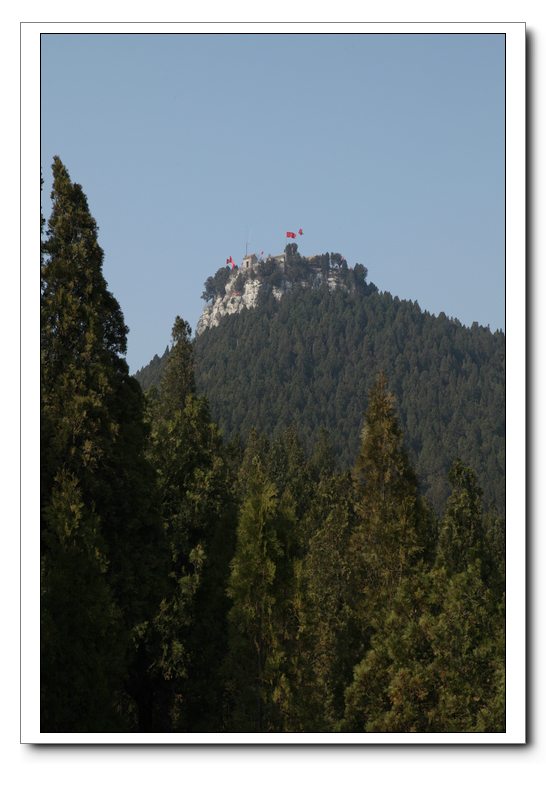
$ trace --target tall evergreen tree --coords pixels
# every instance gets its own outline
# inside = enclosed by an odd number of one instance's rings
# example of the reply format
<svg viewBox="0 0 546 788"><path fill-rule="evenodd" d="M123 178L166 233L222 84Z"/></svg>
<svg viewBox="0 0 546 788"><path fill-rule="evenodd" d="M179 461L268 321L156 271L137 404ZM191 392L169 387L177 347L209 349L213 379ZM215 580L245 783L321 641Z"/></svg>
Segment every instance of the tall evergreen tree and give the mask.
<svg viewBox="0 0 546 788"><path fill-rule="evenodd" d="M269 449L267 457L267 467L269 476L275 485L281 498L293 506L296 518L301 521L308 509L314 495L315 489L313 468L307 459L299 438L296 424L294 422L274 440Z"/></svg>
<svg viewBox="0 0 546 788"><path fill-rule="evenodd" d="M337 474L330 479L323 478L316 496L309 509L305 531L309 534L309 544L305 559L305 566L308 594L308 640L310 647L308 659L313 671L312 701L309 705L308 730L325 732L334 731L337 723L343 715L345 706L344 690L351 681L354 665L364 657L364 646L354 604L353 581L350 556L352 538L357 521L354 508L354 486L351 472L347 470L343 475Z"/></svg>
<svg viewBox="0 0 546 788"><path fill-rule="evenodd" d="M320 427L312 459L312 464L317 480L326 482L333 476L336 464L335 459L335 454L328 431L324 427Z"/></svg>
<svg viewBox="0 0 546 788"><path fill-rule="evenodd" d="M161 408L160 413L163 420L169 419L175 412L184 410L186 403L186 399L189 394L195 394L196 389L195 383L194 349L191 340L192 330L188 323L177 315L172 331L172 345L167 364L162 376L161 385Z"/></svg>
<svg viewBox="0 0 546 788"><path fill-rule="evenodd" d="M422 557L431 559L432 540L435 518L430 508L420 495L418 478L410 462L396 414L393 394L387 390L387 380L381 372L370 390L361 447L356 464L356 510L360 519L352 540L357 595L355 601L361 610L363 624L368 627L378 625L383 613L387 609L404 574Z"/></svg>
<svg viewBox="0 0 546 788"><path fill-rule="evenodd" d="M342 731L446 733L473 732L501 732L505 730L504 595L500 596L495 577L492 587L483 568L487 552L481 525L482 514L479 490L474 472L456 460L449 475L453 491L447 503L445 516L440 526L440 548L434 567L419 562L402 578L380 628L373 634L370 651L355 669L353 683L347 688L345 715L340 727Z"/></svg>
<svg viewBox="0 0 546 788"><path fill-rule="evenodd" d="M479 558L483 560L485 556L485 536L482 520L483 516L482 501L483 492L477 481L477 475L473 469L465 467L459 458L456 458L447 476L453 490L447 504L439 535L438 551L440 561L447 566L449 573L462 572L468 564Z"/></svg>
<svg viewBox="0 0 546 788"><path fill-rule="evenodd" d="M125 653L128 643L126 630L122 625L122 614L106 578L108 563L105 544L101 536L99 518L83 504L77 480L71 475L61 471L56 479L51 498L43 513L45 527L42 532L41 587L41 731L45 733L90 733L113 732L123 730L124 724L112 701L112 696L120 692L125 676Z"/></svg>
<svg viewBox="0 0 546 788"><path fill-rule="evenodd" d="M191 328L178 316L172 330L173 345L167 361L158 402L153 407L153 421L149 455L156 472L163 521L170 550L170 586L155 614L141 630L138 642L139 658L134 664L130 685L131 693L139 708L139 729L143 732L212 730L221 724L219 666L225 652L225 619L228 605L224 593L231 559L235 526L220 433L216 424L211 421L207 398L195 394L193 351L190 340Z"/></svg>
<svg viewBox="0 0 546 788"><path fill-rule="evenodd" d="M309 682L300 638L304 629L305 609L304 580L294 511L287 501L279 501L276 487L267 477L257 457L249 480L248 493L239 517L236 548L226 593L233 603L228 616L231 624L229 650L223 670L226 682L226 719L230 730L238 732L279 732L304 730L305 704Z"/></svg>
<svg viewBox="0 0 546 788"><path fill-rule="evenodd" d="M41 512L42 578L42 723L50 730L71 730L74 705L83 710L78 729L96 730L101 718L111 720L111 707L122 691L101 667L107 657L96 650L109 647L114 654L127 646L130 630L148 615L160 598L165 576L164 535L158 510L153 471L144 455L147 430L144 421L144 397L138 383L130 376L125 358L128 331L119 304L107 288L102 272L103 252L98 243L98 231L80 184L73 184L60 158L53 158L53 208L41 250ZM56 685L59 652L71 665L71 678L61 695ZM102 589L97 597L104 600L104 619L87 613L86 605L93 587ZM96 704L88 702L92 694L108 700L109 707L93 713ZM99 675L106 681L101 690L83 676ZM59 639L68 629L73 634L65 649ZM89 651L81 646L84 639L95 644ZM109 645L103 633L116 630ZM82 577L89 577L88 585L80 583ZM95 673L88 665L95 660Z"/></svg>

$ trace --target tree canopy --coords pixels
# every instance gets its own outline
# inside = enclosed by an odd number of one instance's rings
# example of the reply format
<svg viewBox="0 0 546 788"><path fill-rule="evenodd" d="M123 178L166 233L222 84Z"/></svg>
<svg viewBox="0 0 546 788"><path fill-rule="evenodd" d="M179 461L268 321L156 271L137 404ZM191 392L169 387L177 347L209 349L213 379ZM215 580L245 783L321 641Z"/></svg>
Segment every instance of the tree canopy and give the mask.
<svg viewBox="0 0 546 788"><path fill-rule="evenodd" d="M102 273L103 253L97 241L97 228L80 185L72 183L66 168L57 156L53 163L53 208L41 249L41 491L42 651L41 656L42 728L51 732L67 730L96 731L120 721L116 703L120 701L131 630L156 606L165 584L165 544L153 471L145 456L147 433L144 396L138 383L131 377L125 359L127 330L119 304L108 290Z"/></svg>

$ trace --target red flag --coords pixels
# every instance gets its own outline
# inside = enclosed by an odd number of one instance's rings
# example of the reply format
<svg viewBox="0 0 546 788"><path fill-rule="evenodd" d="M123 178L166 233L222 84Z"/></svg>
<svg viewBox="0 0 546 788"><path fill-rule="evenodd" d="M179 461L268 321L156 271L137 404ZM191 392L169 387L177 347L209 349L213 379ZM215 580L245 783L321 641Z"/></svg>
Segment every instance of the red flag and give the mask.
<svg viewBox="0 0 546 788"><path fill-rule="evenodd" d="M296 238L296 234L291 232L287 232L285 237Z"/></svg>
<svg viewBox="0 0 546 788"><path fill-rule="evenodd" d="M299 231L300 236L301 235L303 235L303 232L301 228Z"/></svg>
<svg viewBox="0 0 546 788"><path fill-rule="evenodd" d="M230 261L229 259L226 259L226 265L229 265Z"/></svg>
<svg viewBox="0 0 546 788"><path fill-rule="evenodd" d="M231 261L232 270L233 269L235 268L235 265L233 261Z"/></svg>

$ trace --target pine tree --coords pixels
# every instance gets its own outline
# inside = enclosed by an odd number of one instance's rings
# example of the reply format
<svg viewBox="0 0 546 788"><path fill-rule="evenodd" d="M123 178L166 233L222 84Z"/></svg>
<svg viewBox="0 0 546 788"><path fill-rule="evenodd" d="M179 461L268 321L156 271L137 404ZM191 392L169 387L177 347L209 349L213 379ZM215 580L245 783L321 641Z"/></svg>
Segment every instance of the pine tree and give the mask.
<svg viewBox="0 0 546 788"><path fill-rule="evenodd" d="M306 530L310 535L305 564L309 603L308 626L308 640L310 644L308 659L313 671L312 701L309 705L309 730L325 732L335 730L335 725L343 715L345 706L344 690L352 680L353 666L364 657L362 638L353 603L353 579L350 564L351 541L357 521L354 509L353 479L349 470L342 475L337 474L330 479L323 479L315 499L309 509Z"/></svg>
<svg viewBox="0 0 546 788"><path fill-rule="evenodd" d="M503 732L505 728L504 596L500 597L495 585L489 586L482 560L486 552L480 525L482 515L479 490L475 473L456 460L448 477L454 488L446 506L446 515L440 526L440 549L434 567L421 562L411 568L399 583L382 625L372 636L371 648L355 670L353 683L347 688L345 714L340 726L341 731L444 733L475 732Z"/></svg>
<svg viewBox="0 0 546 788"><path fill-rule="evenodd" d="M161 512L170 552L170 585L156 612L141 630L138 642L139 658L134 662L129 691L141 710L140 717L147 731L160 732L210 730L213 725L221 724L218 695L221 689L218 677L220 663L225 652L227 601L224 594L232 554L235 525L220 431L211 419L207 398L195 394L193 349L190 340L191 328L178 316L172 330L173 343L164 374L159 398L153 408L153 418L149 457L156 471L157 486L162 503Z"/></svg>
<svg viewBox="0 0 546 788"><path fill-rule="evenodd" d="M172 345L167 364L162 376L161 385L161 418L166 420L175 413L184 409L187 396L196 392L195 381L195 373L194 350L191 340L191 328L188 323L177 316L172 331Z"/></svg>
<svg viewBox="0 0 546 788"><path fill-rule="evenodd" d="M352 575L351 603L360 630L361 648L366 652L383 633L399 588L421 562L429 564L433 557L434 517L426 502L420 496L418 479L411 465L396 414L393 395L387 389L387 380L381 372L370 390L362 438L362 443L355 470L355 508L358 519L351 541L350 564ZM354 668L354 682L347 688L344 730L361 730L368 722L369 708L364 704L364 711L360 709L362 693L370 692L368 685L361 691L361 675L372 676L379 672L378 664L370 674L368 664L370 653ZM386 691L378 678L377 693Z"/></svg>
<svg viewBox="0 0 546 788"><path fill-rule="evenodd" d="M98 243L98 231L80 184L73 184L60 158L53 158L53 209L41 250L41 518L43 631L42 636L42 664L52 666L64 645L57 640L68 628L73 634L62 659L71 662L73 682L61 697L55 684L55 670L42 672L42 722L59 730L70 731L73 718L72 707L88 708L86 698L95 688L82 677L95 675L84 661L96 660L96 668L106 658L97 651L99 644L115 653L128 645L128 632L148 615L160 598L165 576L164 535L158 511L153 472L144 455L147 431L144 421L145 401L139 385L129 374L125 358L128 331L119 304L107 288L102 272L103 252ZM101 588L100 597L111 600L104 607L104 622L85 613L87 589L80 584L79 572ZM103 710L105 720L111 718L111 706L122 694L120 686L115 694L109 681L103 692L96 689L97 697L108 698L109 708ZM81 640L90 630L90 620L97 630L94 650L81 650ZM121 621L109 647L102 633L111 630L113 619ZM84 712L79 726L97 726L97 716L86 718ZM73 500L69 510L65 500Z"/></svg>
<svg viewBox="0 0 546 788"><path fill-rule="evenodd" d="M362 434L362 443L356 464L356 509L360 519L352 540L353 553L356 559L355 574L358 597L356 601L366 626L376 626L391 602L397 587L405 573L422 557L431 558L431 550L434 518L430 509L419 493L419 483L403 441L403 435L398 422L392 393L387 391L387 380L381 372L370 390L368 408L365 413L365 424Z"/></svg>
<svg viewBox="0 0 546 788"><path fill-rule="evenodd" d="M123 722L112 704L112 695L119 692L125 677L125 652L127 645L127 635L122 624L122 616L106 578L108 563L104 541L101 537L99 518L85 507L77 481L71 474L61 472L53 489L51 500L43 514L47 529L42 533L46 549L41 552L41 732L96 733L123 730Z"/></svg>
<svg viewBox="0 0 546 788"><path fill-rule="evenodd" d="M298 521L302 520L308 509L315 492L315 485L313 477L313 469L308 461L299 438L297 425L293 421L290 426L274 440L269 449L266 464L269 476L275 485L281 498L294 507L295 514Z"/></svg>
<svg viewBox="0 0 546 788"><path fill-rule="evenodd" d="M318 482L322 481L326 482L333 476L335 468L335 454L334 449L330 441L330 437L328 431L324 427L320 427L312 459L312 465Z"/></svg>
<svg viewBox="0 0 546 788"><path fill-rule="evenodd" d="M226 684L226 719L230 730L237 732L276 732L304 730L307 692L310 683L300 641L305 619L305 587L293 508L279 501L275 486L267 477L257 457L250 476L247 496L239 516L236 550L232 561L227 593L232 602L228 617L231 624L229 650L223 670Z"/></svg>
<svg viewBox="0 0 546 788"><path fill-rule="evenodd" d="M485 558L485 535L482 521L483 515L482 502L483 492L477 481L477 476L473 469L465 467L459 458L456 458L447 476L453 491L446 505L446 509L439 535L438 551L442 562L445 563L450 573L462 572L469 562Z"/></svg>

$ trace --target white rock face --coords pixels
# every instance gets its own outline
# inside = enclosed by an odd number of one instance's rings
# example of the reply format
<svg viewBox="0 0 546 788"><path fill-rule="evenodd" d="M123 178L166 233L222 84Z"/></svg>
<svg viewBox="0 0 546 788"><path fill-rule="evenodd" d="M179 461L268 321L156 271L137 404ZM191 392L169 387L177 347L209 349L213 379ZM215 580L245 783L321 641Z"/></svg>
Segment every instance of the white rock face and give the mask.
<svg viewBox="0 0 546 788"><path fill-rule="evenodd" d="M263 284L258 275L255 279L250 278L246 270L234 269L225 286L226 294L222 297L215 297L212 304L206 305L196 327L195 336L199 335L206 329L219 325L220 321L224 316L240 312L245 308L249 309L255 307L257 303L258 294ZM318 268L313 268L311 276L307 279L294 283L284 278L280 285L272 287L272 291L275 298L280 299L284 294L293 290L297 285L318 289L323 283L327 283L330 292L339 287L348 290L347 286L339 280L339 276L336 270L331 270L326 274ZM234 288L236 279L241 272L245 278L243 290L235 292Z"/></svg>

